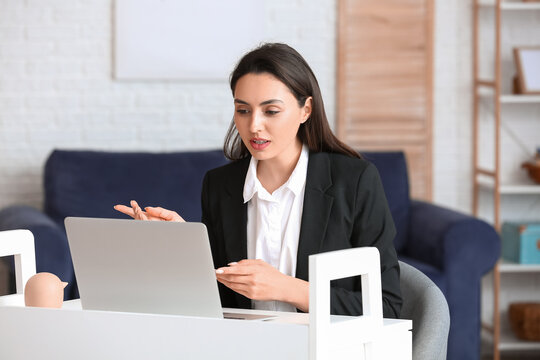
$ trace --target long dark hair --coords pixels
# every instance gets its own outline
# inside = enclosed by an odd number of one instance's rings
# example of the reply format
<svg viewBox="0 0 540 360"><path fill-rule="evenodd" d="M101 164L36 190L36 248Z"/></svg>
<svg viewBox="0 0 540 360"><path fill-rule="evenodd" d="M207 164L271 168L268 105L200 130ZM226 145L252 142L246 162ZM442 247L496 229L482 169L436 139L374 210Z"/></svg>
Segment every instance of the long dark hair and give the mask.
<svg viewBox="0 0 540 360"><path fill-rule="evenodd" d="M300 125L297 137L312 151L338 153L353 157L361 157L357 152L337 139L329 127L319 86L315 76L308 64L298 52L288 45L279 43L266 43L243 56L230 76L230 85L234 97L237 81L243 76L250 73L255 74L267 73L273 75L288 87L297 100L300 107L304 106L307 99L312 96L312 111L308 120ZM238 160L248 156L249 152L242 141L233 120L226 135L223 149L226 157L232 160Z"/></svg>

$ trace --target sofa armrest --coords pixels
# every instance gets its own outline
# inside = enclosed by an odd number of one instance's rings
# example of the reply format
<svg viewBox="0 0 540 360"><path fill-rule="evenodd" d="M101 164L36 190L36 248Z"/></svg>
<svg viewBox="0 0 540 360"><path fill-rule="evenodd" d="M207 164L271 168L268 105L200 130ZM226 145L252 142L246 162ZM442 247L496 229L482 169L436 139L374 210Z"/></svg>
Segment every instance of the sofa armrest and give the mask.
<svg viewBox="0 0 540 360"><path fill-rule="evenodd" d="M481 276L494 267L500 255L501 243L498 235L494 228L485 222L468 215L420 201L412 201L410 215L410 237L404 253L411 258L430 265L440 270L445 291L444 293L450 310L451 320L448 344L448 359L476 359L480 351L480 341L481 317L480 313L481 293Z"/></svg>
<svg viewBox="0 0 540 360"><path fill-rule="evenodd" d="M34 227L44 227L50 229L61 229L47 215L40 211L29 206L15 205L17 206L11 206L0 210L0 231L19 229L28 229Z"/></svg>
<svg viewBox="0 0 540 360"><path fill-rule="evenodd" d="M500 239L494 228L485 222L469 215L421 201L411 201L411 209L410 238L407 244L406 251L407 255L436 267L446 272L456 268L465 266L468 271L474 271L477 276L483 275L493 267L500 255Z"/></svg>
<svg viewBox="0 0 540 360"><path fill-rule="evenodd" d="M74 275L69 248L65 232L51 219L45 214L34 208L27 206L12 206L0 210L0 230L28 229L33 233L35 246L36 258L36 268L37 272L50 272L56 275L63 281L68 282L70 286L74 281Z"/></svg>

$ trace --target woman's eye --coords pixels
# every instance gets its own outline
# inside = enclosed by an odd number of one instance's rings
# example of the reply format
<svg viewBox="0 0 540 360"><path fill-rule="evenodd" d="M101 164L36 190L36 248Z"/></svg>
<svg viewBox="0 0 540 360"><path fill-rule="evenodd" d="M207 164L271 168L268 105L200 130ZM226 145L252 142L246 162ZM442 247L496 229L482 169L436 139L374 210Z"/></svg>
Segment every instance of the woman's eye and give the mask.
<svg viewBox="0 0 540 360"><path fill-rule="evenodd" d="M266 114L272 116L272 115L276 115L281 111L272 110L268 110L267 109Z"/></svg>
<svg viewBox="0 0 540 360"><path fill-rule="evenodd" d="M245 109L238 109L235 111L239 114L248 114L249 112L249 110Z"/></svg>

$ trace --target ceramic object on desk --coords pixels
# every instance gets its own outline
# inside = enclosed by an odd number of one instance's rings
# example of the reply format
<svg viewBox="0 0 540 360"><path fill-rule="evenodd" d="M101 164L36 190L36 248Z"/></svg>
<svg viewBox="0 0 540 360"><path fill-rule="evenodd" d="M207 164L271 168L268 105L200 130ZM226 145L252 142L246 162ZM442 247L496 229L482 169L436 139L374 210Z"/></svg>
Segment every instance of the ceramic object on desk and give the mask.
<svg viewBox="0 0 540 360"><path fill-rule="evenodd" d="M25 305L33 307L58 308L61 308L64 296L64 288L67 286L68 282L63 282L55 275L51 273L43 272L31 277L26 284L24 293L25 297Z"/></svg>

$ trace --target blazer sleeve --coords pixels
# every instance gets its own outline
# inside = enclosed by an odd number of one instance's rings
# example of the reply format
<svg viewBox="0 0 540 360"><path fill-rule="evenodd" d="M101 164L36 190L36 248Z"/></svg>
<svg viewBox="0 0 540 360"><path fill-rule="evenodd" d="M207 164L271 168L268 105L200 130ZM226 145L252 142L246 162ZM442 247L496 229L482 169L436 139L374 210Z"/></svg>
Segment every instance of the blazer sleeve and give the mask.
<svg viewBox="0 0 540 360"><path fill-rule="evenodd" d="M396 232L392 217L390 212L378 172L374 165L369 164L360 176L356 188L353 214L354 218L350 240L352 247L372 246L378 248L380 255L383 309L383 317L388 318L399 318L402 303L399 278L399 266L393 242ZM340 281L334 281L331 285L331 314L362 315L362 303L361 280L357 276L353 290L346 289L333 285Z"/></svg>
<svg viewBox="0 0 540 360"><path fill-rule="evenodd" d="M201 222L205 224L208 233L211 250L214 261L215 262L218 257L217 249L216 244L216 240L213 217L211 213L210 196L209 174L206 173L203 180L203 184L201 194L201 203L202 215Z"/></svg>

